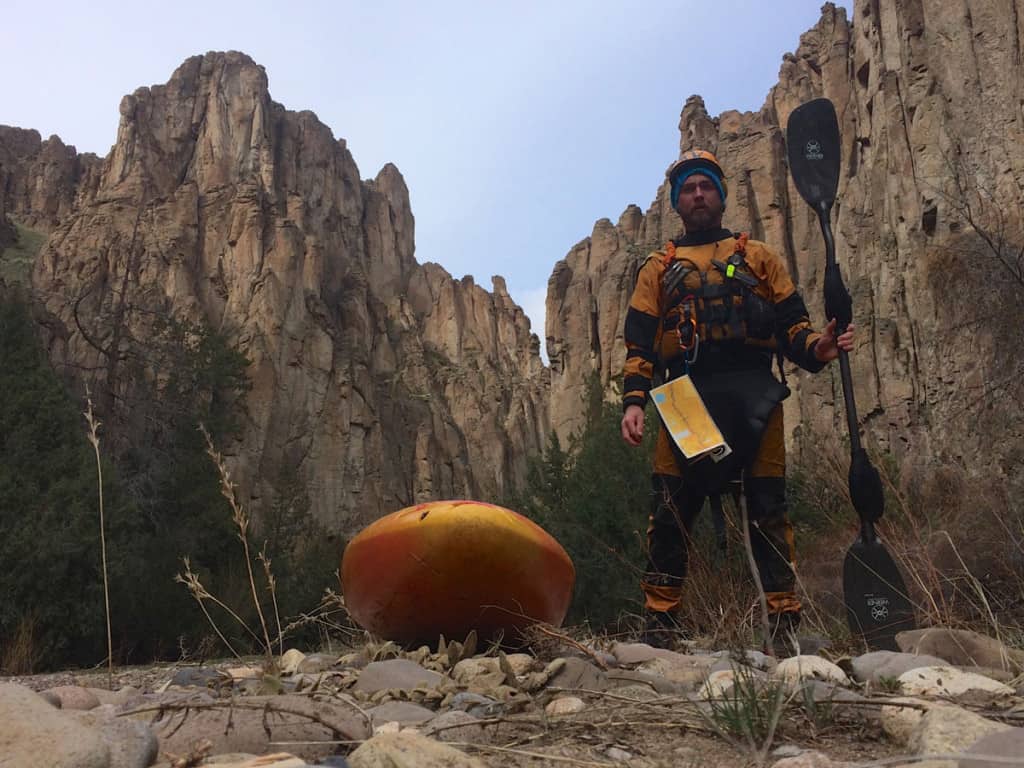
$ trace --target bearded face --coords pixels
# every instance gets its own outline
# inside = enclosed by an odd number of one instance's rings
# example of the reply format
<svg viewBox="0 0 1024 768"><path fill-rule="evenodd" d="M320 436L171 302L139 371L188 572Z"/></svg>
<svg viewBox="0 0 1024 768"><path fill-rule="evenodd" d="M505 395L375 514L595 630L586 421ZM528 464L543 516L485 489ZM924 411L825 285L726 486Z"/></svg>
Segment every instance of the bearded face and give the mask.
<svg viewBox="0 0 1024 768"><path fill-rule="evenodd" d="M724 205L717 187L709 177L695 172L680 187L676 210L682 218L687 232L720 228L723 215Z"/></svg>

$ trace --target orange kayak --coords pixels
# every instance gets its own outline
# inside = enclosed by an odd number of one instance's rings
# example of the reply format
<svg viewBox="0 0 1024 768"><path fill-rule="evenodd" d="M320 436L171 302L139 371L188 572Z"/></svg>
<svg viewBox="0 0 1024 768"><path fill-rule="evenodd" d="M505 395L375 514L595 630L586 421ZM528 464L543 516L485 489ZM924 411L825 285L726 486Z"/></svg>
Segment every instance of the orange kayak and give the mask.
<svg viewBox="0 0 1024 768"><path fill-rule="evenodd" d="M526 517L493 504L462 500L421 503L386 516L366 527L349 542L342 558L341 579L346 604L354 620L367 630L383 638L406 644L423 642L433 645L442 634L448 639L462 639L473 629L482 639L514 640L520 630L539 621L558 627L569 609L576 574L569 555L551 535Z"/></svg>

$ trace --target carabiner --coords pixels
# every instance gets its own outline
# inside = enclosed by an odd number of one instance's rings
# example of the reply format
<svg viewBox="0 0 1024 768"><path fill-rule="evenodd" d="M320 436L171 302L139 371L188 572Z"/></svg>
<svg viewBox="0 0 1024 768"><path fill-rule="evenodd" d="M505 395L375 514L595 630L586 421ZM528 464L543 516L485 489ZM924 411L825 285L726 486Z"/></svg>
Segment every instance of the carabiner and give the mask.
<svg viewBox="0 0 1024 768"><path fill-rule="evenodd" d="M688 351L694 347L697 342L698 335L695 314L695 297L691 295L686 295L679 304L681 310L680 317L675 329L680 348L684 351Z"/></svg>

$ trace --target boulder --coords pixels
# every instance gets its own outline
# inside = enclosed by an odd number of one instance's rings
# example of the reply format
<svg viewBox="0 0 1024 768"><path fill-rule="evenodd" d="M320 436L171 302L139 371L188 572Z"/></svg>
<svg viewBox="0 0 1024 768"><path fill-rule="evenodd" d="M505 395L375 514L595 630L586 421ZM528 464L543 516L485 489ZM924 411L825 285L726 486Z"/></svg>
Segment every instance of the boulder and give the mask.
<svg viewBox="0 0 1024 768"><path fill-rule="evenodd" d="M26 687L11 683L0 683L0 753L5 763L14 766L45 766L49 768L110 768L110 748L98 731L81 723L70 713L57 709L45 699Z"/></svg>

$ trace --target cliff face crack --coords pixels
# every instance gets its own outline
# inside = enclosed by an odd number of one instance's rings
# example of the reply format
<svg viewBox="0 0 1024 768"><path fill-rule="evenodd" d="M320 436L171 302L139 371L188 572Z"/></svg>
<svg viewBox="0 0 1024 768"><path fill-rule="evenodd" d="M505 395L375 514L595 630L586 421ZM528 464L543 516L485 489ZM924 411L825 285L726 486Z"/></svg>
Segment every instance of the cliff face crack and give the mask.
<svg viewBox="0 0 1024 768"><path fill-rule="evenodd" d="M878 346L875 342L870 345L872 371L876 408L880 408L883 401L883 394L882 388L883 377L879 365ZM870 309L870 317L877 317L877 309L873 290L869 290L868 294Z"/></svg>
<svg viewBox="0 0 1024 768"><path fill-rule="evenodd" d="M749 218L751 225L750 232L752 239L763 241L765 237L764 228L761 218L761 213L758 204L752 181L752 172L746 169L743 174L746 202L749 214Z"/></svg>
<svg viewBox="0 0 1024 768"><path fill-rule="evenodd" d="M916 199L920 199L920 190L918 182L917 163L913 146L911 141L909 125L912 119L912 113L908 115L908 108L902 92L901 78L897 76L893 78L895 83L896 95L902 116L900 123L902 128L902 134L911 168L912 178L915 189L919 193Z"/></svg>
<svg viewBox="0 0 1024 768"><path fill-rule="evenodd" d="M1021 43L1020 36L1012 34L1010 36L1012 51L1012 62L1015 67L1020 67L1022 62L1021 57ZM1016 0L1010 3L1011 16L1012 18L1009 27L1012 30L1021 30L1020 23L1019 12ZM1019 83L1019 75L1013 78Z"/></svg>

